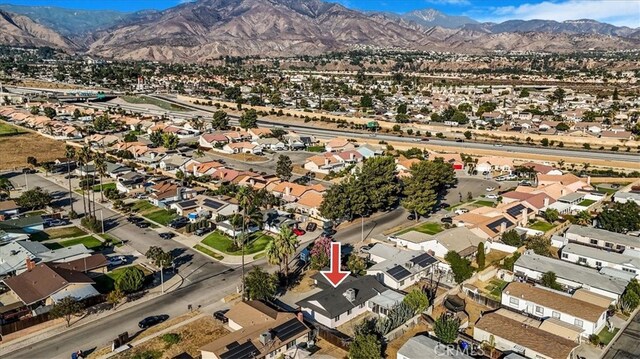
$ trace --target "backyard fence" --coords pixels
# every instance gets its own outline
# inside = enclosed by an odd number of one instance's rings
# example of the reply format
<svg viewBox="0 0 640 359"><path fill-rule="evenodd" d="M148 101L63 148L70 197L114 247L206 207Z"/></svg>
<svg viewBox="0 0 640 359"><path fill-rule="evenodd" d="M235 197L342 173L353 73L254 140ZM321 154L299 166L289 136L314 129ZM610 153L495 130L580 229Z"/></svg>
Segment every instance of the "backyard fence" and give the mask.
<svg viewBox="0 0 640 359"><path fill-rule="evenodd" d="M338 347L346 351L350 350L349 349L349 345L351 341L351 338L342 333L320 326L317 327L318 333L318 337L319 337L333 345Z"/></svg>

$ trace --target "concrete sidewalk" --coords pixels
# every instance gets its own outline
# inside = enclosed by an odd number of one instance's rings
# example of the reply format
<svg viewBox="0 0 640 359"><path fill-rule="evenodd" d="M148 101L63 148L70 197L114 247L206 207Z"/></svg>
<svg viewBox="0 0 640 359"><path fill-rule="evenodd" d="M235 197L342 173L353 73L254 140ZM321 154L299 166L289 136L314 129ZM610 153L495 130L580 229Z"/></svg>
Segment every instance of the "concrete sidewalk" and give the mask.
<svg viewBox="0 0 640 359"><path fill-rule="evenodd" d="M66 322L63 320L51 326L51 321L29 328L36 328L36 330L31 330L29 334L25 335L20 335L21 331L4 336L2 344L0 344L0 357L29 346L35 343L48 339L65 332L102 319L125 309L143 304L152 299L163 295L160 286L152 288L143 298L130 302L126 302L113 309L104 311L94 314L88 314L72 322L71 327L66 327ZM183 277L176 275L165 282L165 294L177 289L183 284ZM38 329L39 325L43 329Z"/></svg>

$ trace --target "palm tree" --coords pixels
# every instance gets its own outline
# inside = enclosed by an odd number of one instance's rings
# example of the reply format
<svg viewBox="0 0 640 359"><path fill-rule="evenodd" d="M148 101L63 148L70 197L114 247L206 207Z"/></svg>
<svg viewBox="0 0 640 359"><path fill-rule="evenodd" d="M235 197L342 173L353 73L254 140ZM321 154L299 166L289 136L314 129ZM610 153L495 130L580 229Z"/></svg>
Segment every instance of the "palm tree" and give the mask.
<svg viewBox="0 0 640 359"><path fill-rule="evenodd" d="M5 195L8 197L10 195L10 191L13 187L13 186L10 181L6 178L0 178L0 198L4 196Z"/></svg>
<svg viewBox="0 0 640 359"><path fill-rule="evenodd" d="M101 153L96 153L95 155L94 164L95 170L100 176L100 190L101 202L104 202L104 198L103 189L104 191L103 179L107 172L107 168L105 155Z"/></svg>
<svg viewBox="0 0 640 359"><path fill-rule="evenodd" d="M86 169L87 164L91 155L91 152L88 146L83 146L80 151L77 155L78 166L82 169ZM91 214L90 205L85 199L86 185L84 178L81 182L81 190L83 201L83 205L84 215ZM89 210L87 213L87 208ZM86 207L89 206L89 208Z"/></svg>
<svg viewBox="0 0 640 359"><path fill-rule="evenodd" d="M274 265L278 265L279 267L279 271L282 271L282 265L283 259L279 250L279 247L277 246L275 241L270 241L267 245L265 249L265 255L269 264Z"/></svg>
<svg viewBox="0 0 640 359"><path fill-rule="evenodd" d="M71 213L76 212L74 211L72 193L71 177L70 173L71 169L70 164L71 160L75 158L76 154L75 148L73 146L67 145L65 148L65 156L67 160L67 175L68 179L69 193L70 209Z"/></svg>
<svg viewBox="0 0 640 359"><path fill-rule="evenodd" d="M245 251L246 237L244 237L245 230L247 223L247 218L249 213L254 212L255 214L254 203L255 195L251 187L243 186L238 191L236 195L240 206L242 209L242 229L243 239L241 243L242 255L242 283L245 283ZM243 284L242 295L242 300L245 300L246 294L245 288Z"/></svg>
<svg viewBox="0 0 640 359"><path fill-rule="evenodd" d="M299 240L296 234L293 232L291 227L283 224L280 228L280 232L274 241L277 251L280 255L284 263L285 274L285 278L288 278L289 270L289 260L291 256L295 255L296 248L299 244Z"/></svg>

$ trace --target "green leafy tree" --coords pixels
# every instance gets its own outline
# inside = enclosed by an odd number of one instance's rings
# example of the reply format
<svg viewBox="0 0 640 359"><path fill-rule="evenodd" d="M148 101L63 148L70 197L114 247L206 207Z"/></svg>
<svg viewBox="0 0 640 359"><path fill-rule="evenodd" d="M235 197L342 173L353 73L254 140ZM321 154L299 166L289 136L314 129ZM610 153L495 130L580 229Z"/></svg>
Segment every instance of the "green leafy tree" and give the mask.
<svg viewBox="0 0 640 359"><path fill-rule="evenodd" d="M562 286L557 282L557 275L553 272L549 271L544 273L543 274L540 279L541 284L546 287L549 288L556 290L562 290Z"/></svg>
<svg viewBox="0 0 640 359"><path fill-rule="evenodd" d="M640 206L632 200L625 203L614 203L611 207L606 209L599 214L597 218L598 226L608 231L619 233L626 233L630 231L635 231L640 230Z"/></svg>
<svg viewBox="0 0 640 359"><path fill-rule="evenodd" d="M427 309L429 305L429 300L426 294L422 290L418 289L414 289L406 295L403 301L405 303L412 309L415 314L420 313Z"/></svg>
<svg viewBox="0 0 640 359"><path fill-rule="evenodd" d="M460 321L455 317L449 315L444 313L434 322L434 331L437 338L442 342L446 344L453 344L456 340L458 336L460 325Z"/></svg>
<svg viewBox="0 0 640 359"><path fill-rule="evenodd" d="M166 133L162 135L162 143L165 148L169 150L175 150L178 146L180 141L177 135L170 133Z"/></svg>
<svg viewBox="0 0 640 359"><path fill-rule="evenodd" d="M49 192L44 190L40 187L36 187L32 189L24 192L23 192L21 196L16 200L17 204L21 207L33 210L36 209L41 209L49 205L52 200L52 197Z"/></svg>
<svg viewBox="0 0 640 359"><path fill-rule="evenodd" d="M520 247L522 244L522 238L521 236L517 231L512 229L502 234L502 242L508 245L516 247Z"/></svg>
<svg viewBox="0 0 640 359"><path fill-rule="evenodd" d="M526 243L526 248L533 250L536 254L544 256L550 256L550 249L551 243L550 239L548 239L542 236L536 236L528 239Z"/></svg>
<svg viewBox="0 0 640 359"><path fill-rule="evenodd" d="M246 295L249 300L262 300L269 301L274 297L277 290L277 278L273 275L265 271L259 267L255 267L250 271L249 271L245 279L245 289Z"/></svg>
<svg viewBox="0 0 640 359"><path fill-rule="evenodd" d="M113 306L113 308L116 308L119 303L121 302L124 297L124 293L120 290L119 289L115 289L113 290L107 294L107 302Z"/></svg>
<svg viewBox="0 0 640 359"><path fill-rule="evenodd" d="M630 313L634 311L640 304L640 296L634 291L626 290L620 300L620 307L624 313Z"/></svg>
<svg viewBox="0 0 640 359"><path fill-rule="evenodd" d="M474 271L470 261L466 258L462 258L456 251L450 251L446 254L445 259L450 265L452 271L454 275L454 279L456 283L460 284L472 276Z"/></svg>
<svg viewBox="0 0 640 359"><path fill-rule="evenodd" d="M150 134L149 138L151 142L155 147L159 147L163 145L164 141L163 139L163 135L161 131L155 131Z"/></svg>
<svg viewBox="0 0 640 359"><path fill-rule="evenodd" d="M253 109L248 109L243 113L240 119L239 124L240 122L240 127L246 130L250 129L251 128L257 128L257 121L258 117L257 112Z"/></svg>
<svg viewBox="0 0 640 359"><path fill-rule="evenodd" d="M103 114L105 115L98 116L93 119L93 123L92 123L95 130L99 132L105 131L112 127L112 123L107 114Z"/></svg>
<svg viewBox="0 0 640 359"><path fill-rule="evenodd" d="M137 291L142 288L144 281L144 273L139 268L135 267L126 267L116 281L115 284L116 289L121 291L125 293L132 293Z"/></svg>
<svg viewBox="0 0 640 359"><path fill-rule="evenodd" d="M360 106L364 108L369 108L373 107L373 101L372 97L368 94L366 94L362 96L360 100Z"/></svg>
<svg viewBox="0 0 640 359"><path fill-rule="evenodd" d="M228 116L226 112L222 110L218 110L213 114L212 127L213 128L217 130L223 130L227 128L228 128L229 124Z"/></svg>
<svg viewBox="0 0 640 359"><path fill-rule="evenodd" d="M52 120L57 114L56 110L51 107L45 107L43 110L44 115Z"/></svg>
<svg viewBox="0 0 640 359"><path fill-rule="evenodd" d="M29 110L31 115L39 115L40 111L40 108L37 106L31 106Z"/></svg>
<svg viewBox="0 0 640 359"><path fill-rule="evenodd" d="M566 91L565 90L561 88L557 88L550 97L551 100L556 102L558 103L563 103L566 95Z"/></svg>
<svg viewBox="0 0 640 359"><path fill-rule="evenodd" d="M569 125L563 122L560 122L556 127L557 130L563 132L568 131L570 129Z"/></svg>
<svg viewBox="0 0 640 359"><path fill-rule="evenodd" d="M293 166L292 162L289 156L283 155L279 155L276 166L276 174L282 181L286 181L290 180L292 176Z"/></svg>
<svg viewBox="0 0 640 359"><path fill-rule="evenodd" d="M73 316L77 316L82 312L83 308L82 304L74 297L68 296L63 298L54 304L49 313L51 317L56 318L64 318L67 327L70 327L70 322Z"/></svg>
<svg viewBox="0 0 640 359"><path fill-rule="evenodd" d="M478 245L477 250L476 261L479 269L483 269L486 265L485 260L486 262L485 253L485 249L484 242L480 242Z"/></svg>
<svg viewBox="0 0 640 359"><path fill-rule="evenodd" d="M520 258L521 254L520 252L515 252L513 255L508 257L503 260L503 263L502 268L507 269L505 270L513 271L514 269L515 262Z"/></svg>
<svg viewBox="0 0 640 359"><path fill-rule="evenodd" d="M422 161L413 165L410 170L410 176L404 179L404 200L401 202L406 209L423 216L431 212L436 204L439 197L443 196L446 192L448 187L452 186L457 182L453 168L450 164L439 161Z"/></svg>
<svg viewBox="0 0 640 359"><path fill-rule="evenodd" d="M378 358L382 357L382 347L381 343L376 335L372 334L368 334L364 335L356 335L353 341L349 346L349 359L369 359Z"/></svg>
<svg viewBox="0 0 640 359"><path fill-rule="evenodd" d="M128 132L123 138L123 141L126 142L136 142L138 139L136 133L132 132Z"/></svg>
<svg viewBox="0 0 640 359"><path fill-rule="evenodd" d="M468 131L463 132L465 133L463 134L466 139L469 140L472 138L472 132L467 130Z"/></svg>
<svg viewBox="0 0 640 359"><path fill-rule="evenodd" d="M543 213L544 218L550 223L552 223L556 222L560 218L558 210L550 208L548 209L546 209Z"/></svg>
<svg viewBox="0 0 640 359"><path fill-rule="evenodd" d="M367 265L365 259L353 253L349 256L347 263L347 267L354 275L359 276L364 275L366 272Z"/></svg>

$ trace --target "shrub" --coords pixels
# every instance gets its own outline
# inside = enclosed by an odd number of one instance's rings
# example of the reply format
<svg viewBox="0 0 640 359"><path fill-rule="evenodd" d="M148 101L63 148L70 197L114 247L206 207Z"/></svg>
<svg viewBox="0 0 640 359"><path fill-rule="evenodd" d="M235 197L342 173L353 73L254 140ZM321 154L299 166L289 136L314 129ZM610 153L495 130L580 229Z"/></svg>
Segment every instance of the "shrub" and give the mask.
<svg viewBox="0 0 640 359"><path fill-rule="evenodd" d="M600 343L600 337L596 334L591 334L589 337L589 339L590 343L596 346L598 346Z"/></svg>
<svg viewBox="0 0 640 359"><path fill-rule="evenodd" d="M166 333L168 334L164 334L161 338L164 342L165 343L167 348L171 346L180 342L181 338L179 334L175 333Z"/></svg>

